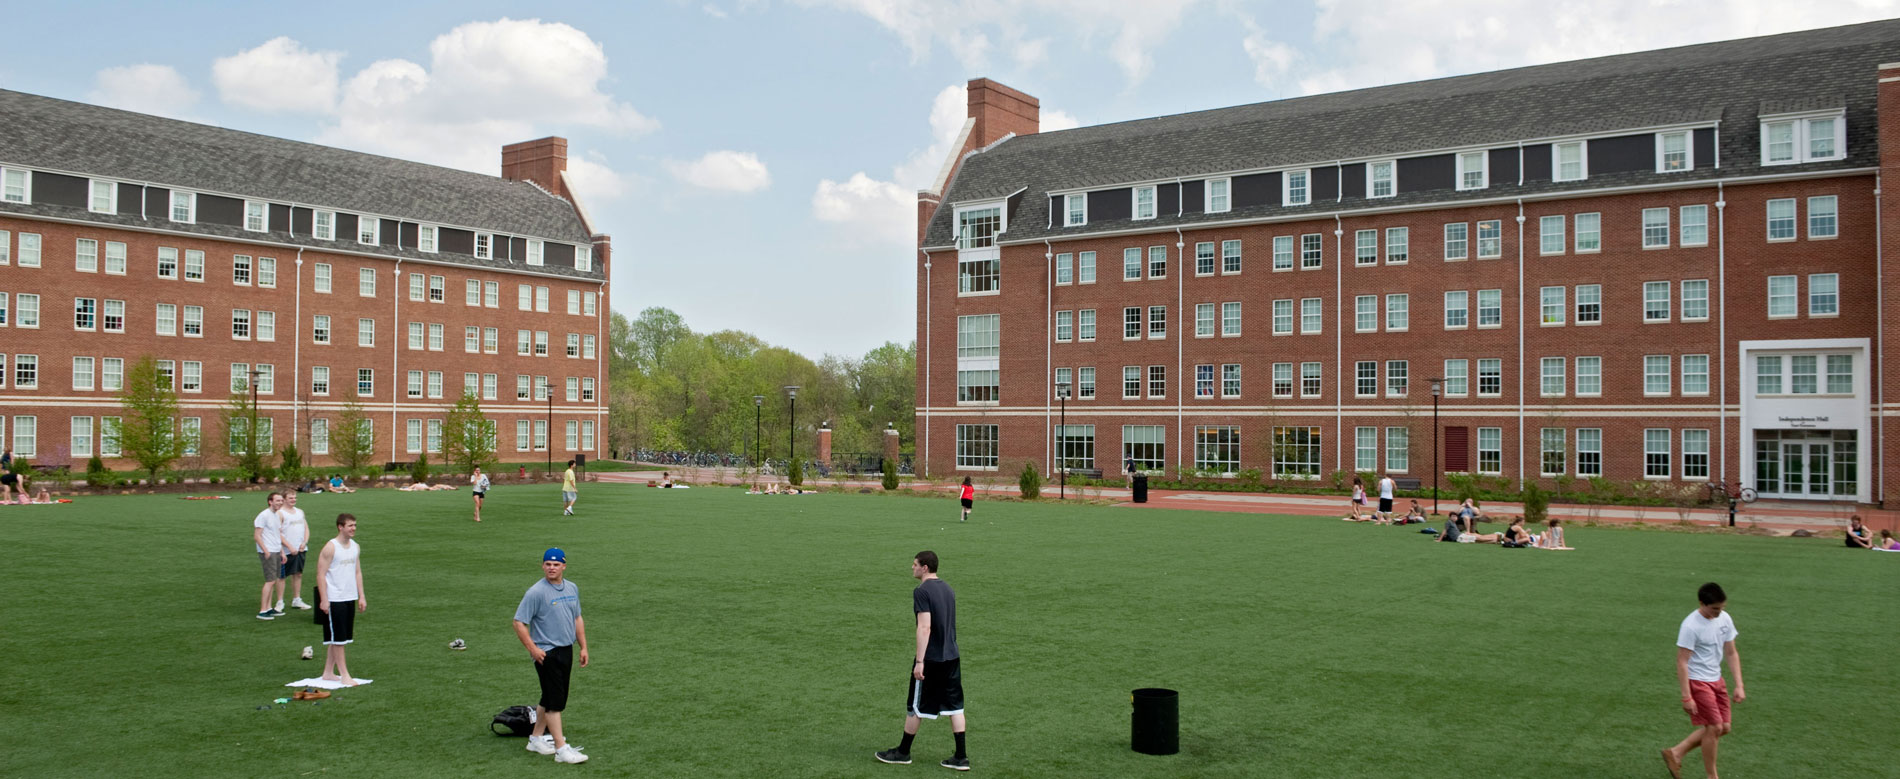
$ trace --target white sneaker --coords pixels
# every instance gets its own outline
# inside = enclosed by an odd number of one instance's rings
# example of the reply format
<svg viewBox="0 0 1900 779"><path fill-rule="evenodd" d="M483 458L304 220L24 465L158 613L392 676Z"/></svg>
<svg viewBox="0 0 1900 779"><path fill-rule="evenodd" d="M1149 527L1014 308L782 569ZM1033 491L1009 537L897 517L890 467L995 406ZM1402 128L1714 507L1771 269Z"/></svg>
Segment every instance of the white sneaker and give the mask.
<svg viewBox="0 0 1900 779"><path fill-rule="evenodd" d="M293 608L301 610L309 610L313 607L299 598L294 598L291 604Z"/></svg>
<svg viewBox="0 0 1900 779"><path fill-rule="evenodd" d="M300 657L304 660L310 660L314 658L313 646L307 646L302 649Z"/></svg>
<svg viewBox="0 0 1900 779"><path fill-rule="evenodd" d="M280 614L284 612L285 602L281 599L276 601L274 608L274 611Z"/></svg>
<svg viewBox="0 0 1900 779"><path fill-rule="evenodd" d="M545 736L537 737L529 735L526 750L545 755L552 755L557 754L557 750L552 740L552 736Z"/></svg>
<svg viewBox="0 0 1900 779"><path fill-rule="evenodd" d="M570 745L559 748L555 753L555 758L556 762L563 763L576 764L584 762L589 759L589 756L581 753L578 748Z"/></svg>

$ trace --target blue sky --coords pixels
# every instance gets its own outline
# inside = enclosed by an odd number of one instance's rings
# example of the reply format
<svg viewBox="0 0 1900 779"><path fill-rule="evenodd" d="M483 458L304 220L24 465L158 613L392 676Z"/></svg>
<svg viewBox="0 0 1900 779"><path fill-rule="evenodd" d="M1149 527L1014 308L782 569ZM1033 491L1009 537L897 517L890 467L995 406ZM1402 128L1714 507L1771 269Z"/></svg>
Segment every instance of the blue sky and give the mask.
<svg viewBox="0 0 1900 779"><path fill-rule="evenodd" d="M739 329L810 355L859 355L884 341L914 338L914 192L932 179L963 116L962 83L985 75L1039 97L1048 130L1457 74L1893 17L1900 0L1808 0L1798 9L1764 0L1557 0L1517 3L1458 0L1271 2L1228 0L635 0L620 3L388 2L295 7L249 3L10 3L0 87L497 174L500 144L550 135L565 136L585 207L615 242L613 307L630 315L647 306L672 307L697 330Z"/></svg>

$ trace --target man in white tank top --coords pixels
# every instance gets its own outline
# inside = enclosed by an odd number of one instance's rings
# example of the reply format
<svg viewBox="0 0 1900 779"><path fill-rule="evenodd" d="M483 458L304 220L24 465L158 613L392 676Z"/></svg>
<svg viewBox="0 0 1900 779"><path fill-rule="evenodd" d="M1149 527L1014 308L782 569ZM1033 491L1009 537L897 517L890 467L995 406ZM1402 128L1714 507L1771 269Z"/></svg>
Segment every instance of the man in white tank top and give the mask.
<svg viewBox="0 0 1900 779"><path fill-rule="evenodd" d="M367 610L367 600L363 584L359 545L353 541L358 522L351 514L344 513L337 516L338 535L326 544L320 554L316 577L317 623L322 626L323 642L326 647L326 661L321 678L351 686L357 684L346 666L345 649L353 640L354 614Z"/></svg>

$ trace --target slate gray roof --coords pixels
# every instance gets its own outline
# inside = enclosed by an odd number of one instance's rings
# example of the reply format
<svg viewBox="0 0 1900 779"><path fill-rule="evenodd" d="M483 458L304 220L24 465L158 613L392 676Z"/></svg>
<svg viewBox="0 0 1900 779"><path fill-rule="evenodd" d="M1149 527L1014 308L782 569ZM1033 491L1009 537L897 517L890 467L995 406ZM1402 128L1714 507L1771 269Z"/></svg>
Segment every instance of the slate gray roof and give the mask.
<svg viewBox="0 0 1900 779"><path fill-rule="evenodd" d="M1016 137L965 161L942 196L945 204L1003 197L1027 187L1003 241L1034 240L1133 227L1133 223L1050 229L1048 191L1108 187L1142 181L1203 178L1234 171L1311 164L1316 168L1340 160L1478 145L1509 146L1531 139L1720 120L1720 169L1671 174L1671 182L1760 173L1757 117L1762 112L1839 107L1846 108L1848 157L1844 161L1773 167L1776 173L1819 167L1868 167L1878 160L1875 94L1878 64L1900 60L1900 19L1857 25L1652 51L1289 99ZM1588 189L1653 180L1656 174L1616 174L1580 182L1496 182L1483 191L1416 194L1378 199L1379 207ZM1346 200L1296 208L1260 207L1217 214L1164 215L1141 226L1158 231L1188 224L1350 208L1365 201ZM926 233L925 247L948 247L954 242L953 208L939 208Z"/></svg>
<svg viewBox="0 0 1900 779"><path fill-rule="evenodd" d="M499 177L0 89L0 163L258 199L587 245L590 237L571 204L527 183Z"/></svg>

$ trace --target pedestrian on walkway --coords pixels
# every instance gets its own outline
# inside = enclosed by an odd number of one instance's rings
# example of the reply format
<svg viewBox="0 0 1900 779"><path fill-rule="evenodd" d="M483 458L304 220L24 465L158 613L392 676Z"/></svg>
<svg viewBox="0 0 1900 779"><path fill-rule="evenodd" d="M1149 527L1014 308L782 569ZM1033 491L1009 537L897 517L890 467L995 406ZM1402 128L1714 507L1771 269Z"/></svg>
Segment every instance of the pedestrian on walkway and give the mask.
<svg viewBox="0 0 1900 779"><path fill-rule="evenodd" d="M953 756L942 761L941 766L961 771L971 770L966 751L966 723L960 672L960 654L956 639L955 592L937 575L940 562L935 552L926 550L917 554L912 560L912 576L921 582L913 591L913 612L915 616L915 641L902 739L897 747L875 753L875 758L884 763L909 764L911 746L923 718L950 717L956 746Z"/></svg>

